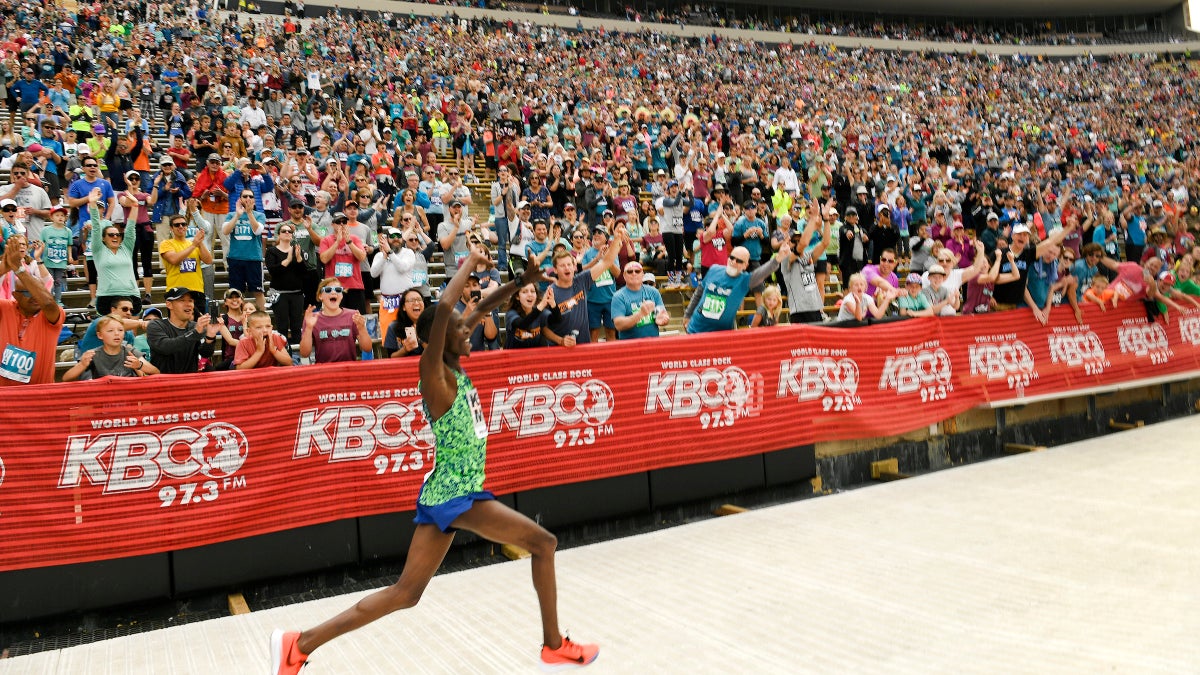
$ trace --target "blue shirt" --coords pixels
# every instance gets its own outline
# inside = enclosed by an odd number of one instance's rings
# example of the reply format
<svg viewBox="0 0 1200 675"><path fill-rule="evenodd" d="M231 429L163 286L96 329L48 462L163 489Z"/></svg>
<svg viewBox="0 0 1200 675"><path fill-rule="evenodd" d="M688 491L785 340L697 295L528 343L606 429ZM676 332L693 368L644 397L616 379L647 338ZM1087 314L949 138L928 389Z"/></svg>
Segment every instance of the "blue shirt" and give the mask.
<svg viewBox="0 0 1200 675"><path fill-rule="evenodd" d="M636 292L625 286L614 293L611 305L611 310L613 318L633 316L639 309L644 301L648 300L654 302L656 308L665 306L660 294L654 287L643 284ZM651 312L648 316L642 319L631 329L617 332L618 339L632 339L648 337L655 337L659 335L659 328L655 321L655 312Z"/></svg>
<svg viewBox="0 0 1200 675"><path fill-rule="evenodd" d="M750 275L745 272L731 278L726 272L726 267L721 264L711 267L696 292L702 294L698 305L688 322L686 331L690 334L734 329L737 314L750 287Z"/></svg>
<svg viewBox="0 0 1200 675"><path fill-rule="evenodd" d="M1037 308L1045 307L1050 288L1058 279L1058 260L1052 260L1047 262L1040 258L1030 265L1027 288L1031 297Z"/></svg>
<svg viewBox="0 0 1200 675"><path fill-rule="evenodd" d="M1128 240L1131 244L1139 246L1145 245L1146 237L1144 216L1136 215L1127 220L1127 234Z"/></svg>
<svg viewBox="0 0 1200 675"><path fill-rule="evenodd" d="M761 258L763 237L753 238L749 238L745 237L746 231L753 227L760 227L765 235L768 231L766 222L759 218L753 220L749 220L744 216L740 216L734 224L733 236L743 238L742 245L746 248L749 253L749 260L753 262L758 262Z"/></svg>
<svg viewBox="0 0 1200 675"><path fill-rule="evenodd" d="M611 268L606 270L597 278L587 293L587 302L606 306L610 306L616 287ZM600 251L593 247L588 249L584 254L581 260L581 265L586 265L600 256ZM590 275L590 270L586 270L581 273ZM602 259L595 264L603 264Z"/></svg>
<svg viewBox="0 0 1200 675"><path fill-rule="evenodd" d="M77 199L87 197L94 188L100 188L102 206L98 204L102 217L106 214L107 206L116 195L109 181L99 177L93 182L88 182L85 178L80 178L73 181L68 189L68 197ZM78 227L75 231L77 234L90 219L89 209L84 205L78 209Z"/></svg>
<svg viewBox="0 0 1200 675"><path fill-rule="evenodd" d="M231 260L263 261L262 238L262 232L265 232L265 214L257 210L254 214L255 219L262 228L258 235L253 232L248 213L243 213L240 217L230 213L225 222L235 221L230 236L230 249L228 255Z"/></svg>

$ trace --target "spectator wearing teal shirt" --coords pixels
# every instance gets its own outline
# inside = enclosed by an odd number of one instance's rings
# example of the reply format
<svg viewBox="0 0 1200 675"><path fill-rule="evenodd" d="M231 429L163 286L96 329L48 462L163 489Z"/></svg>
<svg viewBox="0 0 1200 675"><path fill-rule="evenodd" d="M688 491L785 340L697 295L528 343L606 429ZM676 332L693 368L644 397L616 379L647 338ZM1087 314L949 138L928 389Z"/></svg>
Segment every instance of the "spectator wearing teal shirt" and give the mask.
<svg viewBox="0 0 1200 675"><path fill-rule="evenodd" d="M736 247L730 252L727 265L716 265L710 268L694 294L685 312L686 332L690 334L720 331L733 329L743 301L751 288L762 284L779 266L781 260L791 253L791 242L784 242L775 256L752 273L745 273L749 263L749 251L743 246Z"/></svg>
<svg viewBox="0 0 1200 675"><path fill-rule="evenodd" d="M659 336L659 330L670 321L659 291L652 286L643 283L644 269L638 261L628 261L623 271L625 285L614 293L611 303L611 312L617 333L617 338L623 340Z"/></svg>
<svg viewBox="0 0 1200 675"><path fill-rule="evenodd" d="M602 328L605 335L605 341L611 341L617 339L616 329L612 309L612 302L616 288L616 276L621 272L615 261L606 269L602 268L598 274L593 274L595 281L587 291L587 297L590 337L592 342L598 341ZM588 271L593 267L605 264L600 252L610 243L607 231L601 226L596 229L592 236L592 247L585 252L581 260L582 270Z"/></svg>

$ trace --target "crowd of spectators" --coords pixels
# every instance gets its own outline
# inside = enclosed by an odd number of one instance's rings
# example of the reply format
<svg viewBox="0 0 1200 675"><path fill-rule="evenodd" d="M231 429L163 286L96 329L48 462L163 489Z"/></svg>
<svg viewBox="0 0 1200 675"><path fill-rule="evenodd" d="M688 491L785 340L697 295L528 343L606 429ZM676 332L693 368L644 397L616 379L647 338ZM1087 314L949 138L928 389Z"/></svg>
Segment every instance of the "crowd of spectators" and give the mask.
<svg viewBox="0 0 1200 675"><path fill-rule="evenodd" d="M0 1L7 17L1 74L12 122L0 136L0 169L10 173L0 192L5 247L58 298L72 269L86 270L94 310L115 320L94 327L100 342L76 375L166 373L359 359L370 355L374 336L392 357L421 353L411 329L418 307L438 298L437 259L451 275L478 244L494 252L456 301L468 312L506 277L535 264L545 270L542 282L515 295L503 322L497 313L478 327L472 348L526 347L652 336L669 323L661 293L683 292L687 332L825 319L827 279L840 276L839 317L849 321L1004 310L1031 311L1043 322L1060 300L1077 313L1089 290L1108 303L1142 298L1173 312L1189 308L1200 163L1196 156L1198 91L1192 62L1145 57L1061 62L765 45L753 42L566 30L527 24L334 12L319 19L241 17L181 3L81 5L76 16L49 5ZM166 272L165 312L150 321L154 255ZM113 351L117 325L146 335L148 353ZM231 290L216 301L213 251L221 251ZM20 273L0 286L0 296L29 289Z"/></svg>
<svg viewBox="0 0 1200 675"><path fill-rule="evenodd" d="M915 21L876 14L866 14L825 9L792 14L793 9L785 6L770 7L762 16L752 6L736 4L688 3L652 7L624 4L619 14L607 14L580 8L572 1L512 2L505 0L461 0L432 3L452 7L473 7L525 12L606 18L614 17L637 23L650 22L683 26L700 26L808 35L874 38L902 41L924 41L987 45L1051 45L1084 46L1122 43L1183 42L1182 33L1148 30L1158 16L1139 17L1132 23L1139 29L1119 30L1102 19L1067 17L994 20L979 15L967 18L936 17Z"/></svg>

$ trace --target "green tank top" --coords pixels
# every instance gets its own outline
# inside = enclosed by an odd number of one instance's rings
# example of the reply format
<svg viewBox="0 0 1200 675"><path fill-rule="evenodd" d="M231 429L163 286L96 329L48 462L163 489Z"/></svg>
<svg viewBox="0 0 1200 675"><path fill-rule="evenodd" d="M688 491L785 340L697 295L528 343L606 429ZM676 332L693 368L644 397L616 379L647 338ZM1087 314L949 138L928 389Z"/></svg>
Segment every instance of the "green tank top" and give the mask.
<svg viewBox="0 0 1200 675"><path fill-rule="evenodd" d="M449 410L432 424L436 450L433 470L427 475L418 502L426 506L436 506L455 498L482 491L485 478L486 442L488 431L478 393L466 373L456 372L457 394ZM423 403L426 419L431 416Z"/></svg>

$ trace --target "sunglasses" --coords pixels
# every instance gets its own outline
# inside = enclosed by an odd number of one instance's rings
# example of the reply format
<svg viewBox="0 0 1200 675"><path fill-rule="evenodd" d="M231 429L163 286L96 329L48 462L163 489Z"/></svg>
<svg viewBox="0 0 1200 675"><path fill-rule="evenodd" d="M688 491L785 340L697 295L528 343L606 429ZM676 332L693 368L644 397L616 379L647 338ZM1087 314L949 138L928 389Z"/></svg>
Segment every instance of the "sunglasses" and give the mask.
<svg viewBox="0 0 1200 675"><path fill-rule="evenodd" d="M285 234L293 234L294 232L293 230L289 229L280 229L279 232L280 235Z"/></svg>
<svg viewBox="0 0 1200 675"><path fill-rule="evenodd" d="M124 234L120 232L114 232L116 231L112 232L106 232L105 235L107 237L111 237L124 238Z"/></svg>
<svg viewBox="0 0 1200 675"><path fill-rule="evenodd" d="M185 227L186 225L186 221L179 221L175 222L173 222L169 225L173 228L176 227Z"/></svg>
<svg viewBox="0 0 1200 675"><path fill-rule="evenodd" d="M0 208L0 211L9 212L13 212L17 211L17 207L15 206L6 206L2 208Z"/></svg>
<svg viewBox="0 0 1200 675"><path fill-rule="evenodd" d="M84 163L82 168L97 168L99 164L93 163Z"/></svg>
<svg viewBox="0 0 1200 675"><path fill-rule="evenodd" d="M748 259L730 256L728 261L740 264L748 264Z"/></svg>
<svg viewBox="0 0 1200 675"><path fill-rule="evenodd" d="M895 263L897 259L893 258L881 258L881 263Z"/></svg>
<svg viewBox="0 0 1200 675"><path fill-rule="evenodd" d="M322 288L322 292L326 294L342 294L345 289L341 286L330 286Z"/></svg>
<svg viewBox="0 0 1200 675"><path fill-rule="evenodd" d="M389 234L388 237L390 239L401 239L403 235L395 234Z"/></svg>
<svg viewBox="0 0 1200 675"><path fill-rule="evenodd" d="M632 269L627 269L626 268L625 273L630 274L638 274L643 273L644 270L641 268L630 268Z"/></svg>
<svg viewBox="0 0 1200 675"><path fill-rule="evenodd" d="M406 238L405 243L411 244L415 244L419 243L419 239L407 239Z"/></svg>

